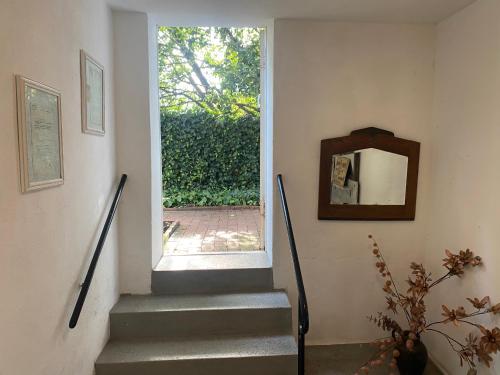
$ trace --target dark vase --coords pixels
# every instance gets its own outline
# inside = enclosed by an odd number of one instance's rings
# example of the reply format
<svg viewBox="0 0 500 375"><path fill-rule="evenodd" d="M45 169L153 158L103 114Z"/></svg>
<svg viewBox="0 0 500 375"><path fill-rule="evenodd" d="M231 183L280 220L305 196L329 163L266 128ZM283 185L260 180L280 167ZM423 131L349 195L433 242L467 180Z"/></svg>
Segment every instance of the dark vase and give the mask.
<svg viewBox="0 0 500 375"><path fill-rule="evenodd" d="M397 359L397 366L401 375L422 375L426 367L428 359L428 354L425 345L421 341L419 336L414 340L414 345L411 351L408 349L405 344L408 339L409 332L404 330L402 337L402 343L397 345L396 348L400 354Z"/></svg>

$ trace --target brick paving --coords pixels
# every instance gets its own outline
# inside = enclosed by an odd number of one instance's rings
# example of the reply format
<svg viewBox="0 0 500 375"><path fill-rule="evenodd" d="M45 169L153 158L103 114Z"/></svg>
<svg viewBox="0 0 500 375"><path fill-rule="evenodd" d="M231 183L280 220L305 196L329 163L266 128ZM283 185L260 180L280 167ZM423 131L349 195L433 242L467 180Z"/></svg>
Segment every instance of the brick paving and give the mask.
<svg viewBox="0 0 500 375"><path fill-rule="evenodd" d="M164 210L164 220L179 221L179 226L164 244L164 252L171 254L185 254L215 252L230 252L262 250L260 245L261 239L260 217L259 208L237 208L233 209L214 209L168 210Z"/></svg>

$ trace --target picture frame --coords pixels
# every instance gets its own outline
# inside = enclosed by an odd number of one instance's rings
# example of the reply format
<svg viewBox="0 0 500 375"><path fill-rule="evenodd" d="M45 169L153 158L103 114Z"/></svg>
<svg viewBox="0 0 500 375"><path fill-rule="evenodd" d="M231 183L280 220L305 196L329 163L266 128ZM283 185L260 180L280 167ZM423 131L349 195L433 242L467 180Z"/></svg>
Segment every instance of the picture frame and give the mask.
<svg viewBox="0 0 500 375"><path fill-rule="evenodd" d="M17 116L19 151L21 189L23 193L64 184L63 144L61 108L61 93L55 89L20 75L16 75Z"/></svg>
<svg viewBox="0 0 500 375"><path fill-rule="evenodd" d="M318 220L391 220L410 221L415 220L420 149L420 143L415 141L395 137L393 132L373 127L355 130L348 136L326 139L321 141L318 202ZM359 175L359 158L356 162L356 153L360 150L371 148L406 157L408 161L405 173L404 204L356 204L363 184ZM354 167L353 175L348 179L349 184L335 191L343 202L332 201L332 188L337 189L332 178L332 171L335 155L347 156L353 154L351 163Z"/></svg>
<svg viewBox="0 0 500 375"><path fill-rule="evenodd" d="M84 133L103 136L105 133L105 100L104 69L101 64L82 49L80 52L80 65L81 87L81 106L82 132Z"/></svg>

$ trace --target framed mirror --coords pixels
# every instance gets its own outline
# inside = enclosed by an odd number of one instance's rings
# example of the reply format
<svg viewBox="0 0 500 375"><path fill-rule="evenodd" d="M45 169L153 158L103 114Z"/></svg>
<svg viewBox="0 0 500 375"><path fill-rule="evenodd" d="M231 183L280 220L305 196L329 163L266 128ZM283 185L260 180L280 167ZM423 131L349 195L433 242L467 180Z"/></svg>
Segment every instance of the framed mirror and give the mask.
<svg viewBox="0 0 500 375"><path fill-rule="evenodd" d="M323 220L414 220L415 216L420 148L420 143L395 137L393 132L371 127L354 131L348 136L322 140L321 149L318 212L318 219Z"/></svg>

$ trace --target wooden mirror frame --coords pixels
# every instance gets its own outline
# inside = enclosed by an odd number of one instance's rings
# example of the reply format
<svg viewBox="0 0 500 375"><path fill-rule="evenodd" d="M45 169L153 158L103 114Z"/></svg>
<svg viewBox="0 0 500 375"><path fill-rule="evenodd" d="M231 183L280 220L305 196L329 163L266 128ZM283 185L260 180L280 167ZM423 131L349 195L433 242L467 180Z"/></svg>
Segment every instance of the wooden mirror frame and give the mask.
<svg viewBox="0 0 500 375"><path fill-rule="evenodd" d="M318 209L318 220L414 220L415 218L419 161L420 143L395 137L393 132L371 127L354 131L348 136L322 140L321 146ZM352 152L368 148L373 148L401 155L408 157L405 203L404 205L346 205L330 204L332 159L333 155Z"/></svg>

